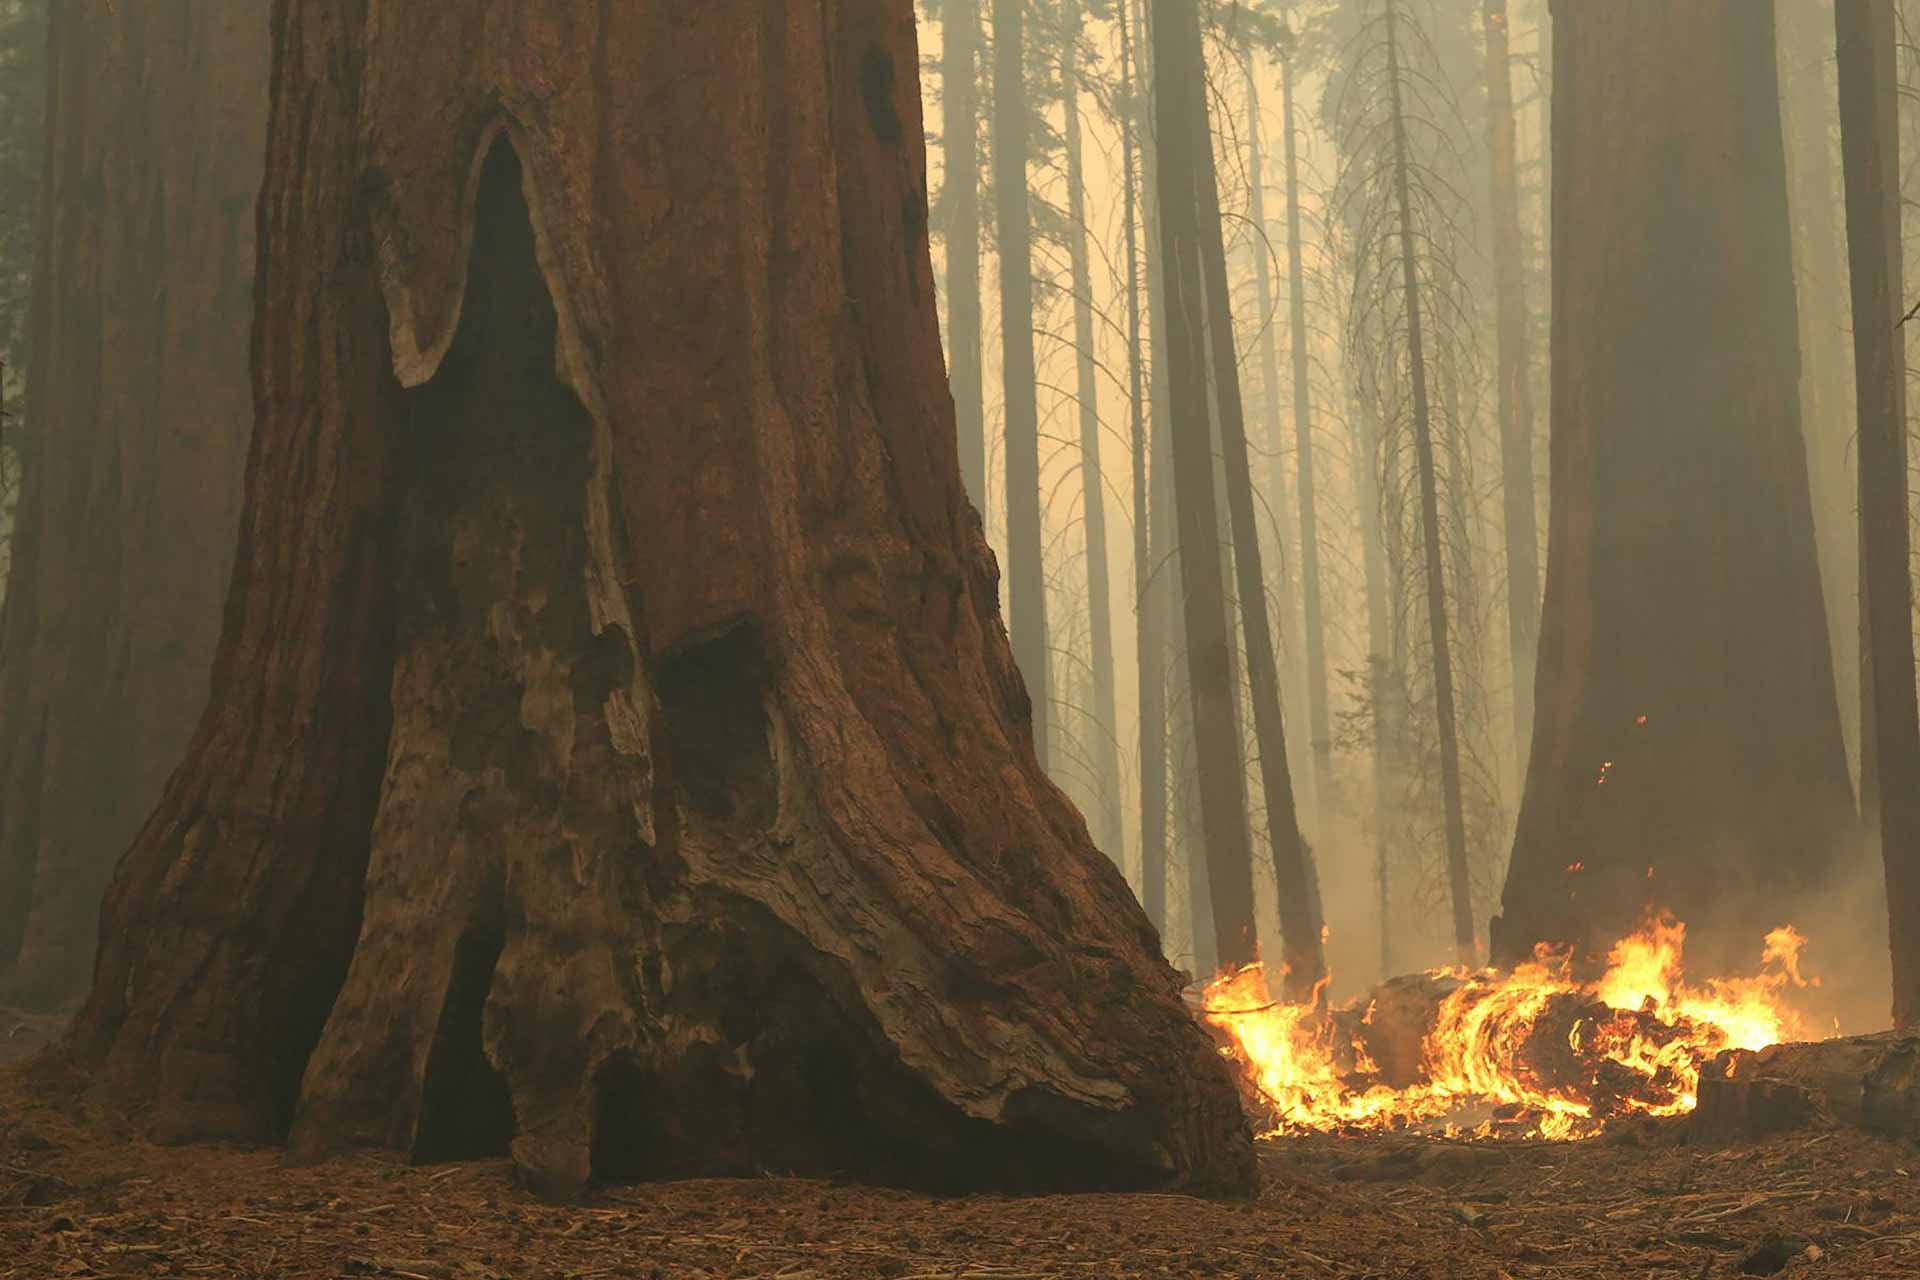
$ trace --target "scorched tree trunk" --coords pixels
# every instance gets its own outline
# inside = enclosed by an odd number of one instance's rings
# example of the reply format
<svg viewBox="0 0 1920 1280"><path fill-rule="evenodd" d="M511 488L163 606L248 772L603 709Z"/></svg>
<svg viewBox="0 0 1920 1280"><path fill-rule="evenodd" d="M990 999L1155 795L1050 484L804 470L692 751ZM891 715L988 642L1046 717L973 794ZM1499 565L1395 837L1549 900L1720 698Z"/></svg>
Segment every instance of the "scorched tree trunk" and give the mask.
<svg viewBox="0 0 1920 1280"><path fill-rule="evenodd" d="M1550 536L1532 754L1494 948L1497 963L1523 959L1538 941L1573 943L1597 957L1653 903L1670 908L1688 925L1689 958L1708 972L1753 960L1762 935L1808 893L1840 881L1855 825L1813 535L1797 390L1799 359L1771 3L1752 0L1667 0L1630 6L1561 3L1554 6L1552 419Z"/></svg>
<svg viewBox="0 0 1920 1280"><path fill-rule="evenodd" d="M1222 1063L1187 1016L1147 920L1035 758L1029 704L996 609L995 566L962 486L935 322L912 5L903 0L764 5L280 2L262 231L256 422L238 567L209 715L109 893L107 943L71 1046L118 1095L143 1101L164 1136L290 1137L298 1155L373 1143L427 1158L506 1148L536 1189L566 1196L601 1174L833 1169L919 1182L1251 1186L1249 1133Z"/></svg>

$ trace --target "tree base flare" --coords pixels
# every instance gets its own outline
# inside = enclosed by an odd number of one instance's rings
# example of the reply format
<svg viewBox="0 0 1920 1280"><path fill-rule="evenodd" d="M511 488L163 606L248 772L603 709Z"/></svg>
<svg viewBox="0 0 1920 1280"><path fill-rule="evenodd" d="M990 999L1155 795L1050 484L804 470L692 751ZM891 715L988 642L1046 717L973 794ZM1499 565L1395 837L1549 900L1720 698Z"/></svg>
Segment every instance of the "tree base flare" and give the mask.
<svg viewBox="0 0 1920 1280"><path fill-rule="evenodd" d="M829 1174L947 1189L1179 1188L1244 1195L1257 1184L1251 1133L1222 1060L1180 1003L1177 979L1123 880L1035 760L1029 702L997 612L997 572L960 485L933 306L918 111L911 7L859 0L738 12L615 5L598 33L533 0L458 1L485 22L405 6L360 23L329 3L289 0L281 23L277 109L262 210L259 408L241 550L210 710L189 757L115 879L96 981L69 1048L167 1137L288 1140L297 1159L368 1145L433 1160L509 1152L525 1185L561 1200L600 1180L763 1172ZM456 29L492 52L422 60ZM578 76L582 39L613 66Z"/></svg>

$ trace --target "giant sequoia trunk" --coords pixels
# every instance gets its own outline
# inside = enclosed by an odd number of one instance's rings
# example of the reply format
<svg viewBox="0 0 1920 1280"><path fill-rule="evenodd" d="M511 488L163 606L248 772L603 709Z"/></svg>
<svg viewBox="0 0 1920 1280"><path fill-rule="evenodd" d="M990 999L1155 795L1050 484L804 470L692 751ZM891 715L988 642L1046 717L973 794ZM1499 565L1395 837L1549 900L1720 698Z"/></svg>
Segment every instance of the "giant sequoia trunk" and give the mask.
<svg viewBox="0 0 1920 1280"><path fill-rule="evenodd" d="M126 4L85 0L51 10L48 142L30 369L33 427L24 440L24 473L0 661L0 999L49 1008L81 993L93 958L99 900L114 866L179 760L203 706L232 559L249 418L247 364L256 196L267 113L267 17L252 0Z"/></svg>
<svg viewBox="0 0 1920 1280"><path fill-rule="evenodd" d="M1770 2L1669 0L1630 7L1568 3L1555 7L1551 525L1533 750L1495 944L1495 961L1511 963L1544 939L1603 949L1655 900L1688 922L1689 953L1710 970L1734 966L1797 897L1839 878L1853 816L1814 547L1797 397L1798 357Z"/></svg>
<svg viewBox="0 0 1920 1280"><path fill-rule="evenodd" d="M1245 1190L1254 1176L1248 1132L1222 1065L1187 1017L1145 917L1035 758L1028 700L998 617L994 564L962 487L934 313L912 7L903 0L739 7L634 4L584 10L482 0L427 6L280 0L256 350L257 415L241 546L209 715L113 885L96 981L70 1046L169 1136L290 1137L301 1155L370 1142L433 1157L507 1148L534 1187L565 1196L600 1174L827 1169L943 1183L1168 1184Z"/></svg>

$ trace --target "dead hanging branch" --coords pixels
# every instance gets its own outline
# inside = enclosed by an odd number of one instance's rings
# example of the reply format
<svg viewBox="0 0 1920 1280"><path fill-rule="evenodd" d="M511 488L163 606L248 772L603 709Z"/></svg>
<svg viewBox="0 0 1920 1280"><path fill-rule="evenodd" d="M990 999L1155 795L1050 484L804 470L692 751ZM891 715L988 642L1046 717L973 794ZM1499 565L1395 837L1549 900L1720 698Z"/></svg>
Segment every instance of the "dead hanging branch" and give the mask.
<svg viewBox="0 0 1920 1280"><path fill-rule="evenodd" d="M1491 599L1476 567L1484 523L1473 436L1482 409L1485 376L1476 341L1477 309L1465 266L1474 252L1469 200L1447 175L1466 171L1467 126L1434 43L1402 0L1351 0L1326 16L1310 43L1325 52L1329 73L1321 114L1340 154L1327 217L1342 228L1350 280L1345 302L1345 338L1357 411L1367 419L1385 565L1389 674L1398 690L1372 690L1377 703L1397 692L1407 714L1393 719L1403 771L1393 780L1406 821L1402 843L1417 859L1415 893L1433 905L1451 907L1454 947L1469 960L1477 950L1475 922L1494 891L1504 818L1498 789L1491 706L1482 657Z"/></svg>

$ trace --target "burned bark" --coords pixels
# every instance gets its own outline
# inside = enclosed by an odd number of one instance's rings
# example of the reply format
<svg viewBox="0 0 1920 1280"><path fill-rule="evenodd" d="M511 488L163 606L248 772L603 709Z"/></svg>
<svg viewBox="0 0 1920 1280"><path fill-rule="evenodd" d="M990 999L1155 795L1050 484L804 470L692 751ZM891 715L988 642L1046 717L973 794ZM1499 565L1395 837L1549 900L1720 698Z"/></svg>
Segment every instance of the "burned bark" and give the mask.
<svg viewBox="0 0 1920 1280"><path fill-rule="evenodd" d="M1555 8L1551 518L1534 743L1494 945L1494 963L1511 966L1542 940L1569 943L1596 960L1656 902L1687 922L1690 955L1707 971L1734 969L1781 903L1838 883L1851 868L1854 822L1814 541L1797 394L1799 357L1770 4L1718 1L1620 7L1562 4Z"/></svg>
<svg viewBox="0 0 1920 1280"><path fill-rule="evenodd" d="M1171 1185L1244 1191L1255 1177L1247 1130L1220 1062L1187 1017L1145 917L1035 757L1028 700L998 616L995 566L963 489L934 313L912 7L872 0L738 12L649 5L562 12L533 3L388 8L281 0L262 230L256 423L241 549L210 709L185 764L115 878L97 981L67 1046L113 1095L143 1103L163 1136L290 1139L302 1157L367 1142L430 1157L503 1148L542 1193L576 1195L590 1176L809 1169L951 1185Z"/></svg>
<svg viewBox="0 0 1920 1280"><path fill-rule="evenodd" d="M1894 1138L1920 1141L1920 1039L1909 1033L1891 1033L1773 1046L1762 1050L1725 1053L1702 1069L1697 1107L1689 1121L1694 1133L1710 1141L1739 1141L1812 1126L1837 1123Z"/></svg>
<svg viewBox="0 0 1920 1280"><path fill-rule="evenodd" d="M233 554L250 412L247 366L256 196L267 113L267 18L257 3L118 5L96 1L53 6L50 21L49 115L29 375L34 424L23 440L23 478L0 651L0 1000L46 1010L80 995L93 960L99 901L114 867L181 757L203 706Z"/></svg>

